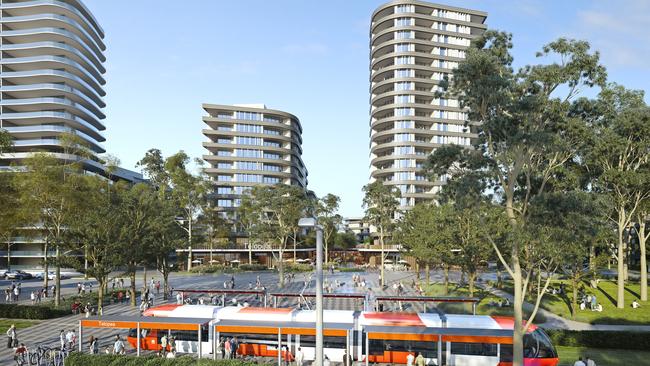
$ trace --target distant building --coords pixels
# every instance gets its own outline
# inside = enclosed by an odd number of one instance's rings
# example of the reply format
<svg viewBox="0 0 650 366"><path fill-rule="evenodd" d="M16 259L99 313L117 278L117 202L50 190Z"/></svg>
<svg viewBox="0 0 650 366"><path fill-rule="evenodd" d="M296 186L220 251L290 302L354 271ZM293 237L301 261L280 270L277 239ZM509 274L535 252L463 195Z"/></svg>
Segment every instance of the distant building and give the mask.
<svg viewBox="0 0 650 366"><path fill-rule="evenodd" d="M370 237L370 225L361 217L348 217L343 220L344 231L354 233L357 238L357 242L363 242Z"/></svg>
<svg viewBox="0 0 650 366"><path fill-rule="evenodd" d="M370 42L370 182L381 181L401 191L400 210L406 210L418 203L431 201L440 190L446 179L445 175L431 182L422 172L422 165L430 154L438 147L453 144L469 147L476 136L471 122L466 126L468 112L459 106L458 100L440 97L435 93L441 90L438 83L465 59L465 51L473 40L484 32L487 13L479 11L413 0L396 0L377 7L371 18Z"/></svg>

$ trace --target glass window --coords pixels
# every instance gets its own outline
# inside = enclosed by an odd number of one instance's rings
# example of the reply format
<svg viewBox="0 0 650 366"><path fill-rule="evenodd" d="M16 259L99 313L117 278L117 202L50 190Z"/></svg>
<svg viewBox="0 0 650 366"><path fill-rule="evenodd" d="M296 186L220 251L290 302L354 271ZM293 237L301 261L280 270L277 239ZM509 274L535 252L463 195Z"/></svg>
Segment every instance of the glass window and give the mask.
<svg viewBox="0 0 650 366"><path fill-rule="evenodd" d="M264 177L263 182L265 183L272 184L276 184L280 182L280 179L276 177Z"/></svg>
<svg viewBox="0 0 650 366"><path fill-rule="evenodd" d="M239 132L256 133L262 133L262 126L258 125L238 124L235 125L235 130Z"/></svg>
<svg viewBox="0 0 650 366"><path fill-rule="evenodd" d="M400 70L395 70L395 77L401 78L410 77L414 77L414 70L408 69L398 69Z"/></svg>
<svg viewBox="0 0 650 366"><path fill-rule="evenodd" d="M232 155L230 151L219 150L217 153L218 156L230 156Z"/></svg>
<svg viewBox="0 0 650 366"><path fill-rule="evenodd" d="M412 31L396 31L395 34L395 39L410 39L414 38L414 32Z"/></svg>
<svg viewBox="0 0 650 366"><path fill-rule="evenodd" d="M228 175L218 175L217 180L217 181L224 182L228 182L232 180L232 176Z"/></svg>
<svg viewBox="0 0 650 366"><path fill-rule="evenodd" d="M414 25L413 18L398 18L396 19L395 20L395 25L398 26L409 26Z"/></svg>
<svg viewBox="0 0 650 366"><path fill-rule="evenodd" d="M414 12L414 5L397 5L395 8L395 13L405 13Z"/></svg>
<svg viewBox="0 0 650 366"><path fill-rule="evenodd" d="M497 357L497 344L481 343L451 343L451 353L454 354L465 355L484 356Z"/></svg>
<svg viewBox="0 0 650 366"><path fill-rule="evenodd" d="M410 65L415 63L414 61L414 57L410 56L400 56L395 58L395 64L400 65Z"/></svg>
<svg viewBox="0 0 650 366"><path fill-rule="evenodd" d="M231 194L232 192L232 191L231 187L217 187L217 193L220 194Z"/></svg>
<svg viewBox="0 0 650 366"><path fill-rule="evenodd" d="M265 153L264 154L264 158L267 159L273 159L277 160L280 159L280 155L279 154Z"/></svg>
<svg viewBox="0 0 650 366"><path fill-rule="evenodd" d="M219 199L217 203L219 207L232 207L232 200L229 200ZM197 333L195 332L194 332L195 334Z"/></svg>
<svg viewBox="0 0 650 366"><path fill-rule="evenodd" d="M231 144L232 142L232 140L230 139L219 138L217 141L218 144Z"/></svg>
<svg viewBox="0 0 650 366"><path fill-rule="evenodd" d="M217 167L219 168L217 169L230 169L232 168L232 164L228 163L218 163Z"/></svg>
<svg viewBox="0 0 650 366"><path fill-rule="evenodd" d="M397 95L396 97L395 95L394 102L397 103L413 103L415 97L411 95Z"/></svg>
<svg viewBox="0 0 650 366"><path fill-rule="evenodd" d="M252 112L247 112L237 111L235 115L236 119L249 120L262 120L262 116L260 113Z"/></svg>
<svg viewBox="0 0 650 366"><path fill-rule="evenodd" d="M414 44L402 43L400 44L396 44L395 47L395 52L409 52L414 51Z"/></svg>
<svg viewBox="0 0 650 366"><path fill-rule="evenodd" d="M414 83L410 82L397 82L399 83L395 83L395 89L396 91L409 90L413 90L414 88Z"/></svg>

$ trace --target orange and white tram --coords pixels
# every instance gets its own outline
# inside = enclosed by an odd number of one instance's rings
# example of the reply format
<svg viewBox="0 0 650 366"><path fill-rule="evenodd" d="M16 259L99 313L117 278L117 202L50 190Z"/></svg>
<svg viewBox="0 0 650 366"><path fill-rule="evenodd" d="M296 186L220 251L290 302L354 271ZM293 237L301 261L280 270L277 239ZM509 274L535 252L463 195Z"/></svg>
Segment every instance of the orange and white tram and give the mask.
<svg viewBox="0 0 650 366"><path fill-rule="evenodd" d="M377 363L405 364L408 353L422 354L428 365L480 366L485 365L506 366L512 364L512 318L470 315L444 315L436 313L407 313L324 310L324 352L331 361L342 362L347 349L355 362L368 364ZM201 348L203 356L209 357L217 339L237 337L239 345L237 354L291 359L300 346L306 360L313 360L315 355L315 311L284 308L224 307L201 305L163 305L146 310L144 316L212 319L201 333L201 347L198 347L198 331L169 331L175 339L177 353L195 353ZM525 366L556 366L558 362L557 354L549 338L543 330L531 324L524 339ZM160 350L160 339L167 331L151 330L146 332L141 340L141 349ZM134 348L137 343L135 330L131 330L128 340Z"/></svg>

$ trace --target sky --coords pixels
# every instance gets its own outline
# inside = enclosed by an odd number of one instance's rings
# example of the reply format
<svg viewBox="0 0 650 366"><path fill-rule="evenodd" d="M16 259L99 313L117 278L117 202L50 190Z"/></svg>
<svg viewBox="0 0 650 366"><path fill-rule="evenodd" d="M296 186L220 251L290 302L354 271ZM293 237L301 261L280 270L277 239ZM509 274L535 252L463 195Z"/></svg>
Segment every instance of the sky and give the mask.
<svg viewBox="0 0 650 366"><path fill-rule="evenodd" d="M309 188L319 196L331 193L341 196L340 213L344 216L362 216L362 187L369 181L369 26L371 13L384 1L366 0L334 0L320 1L278 0L235 1L215 0L84 0L86 5L96 17L106 33L106 142L104 146L110 154L119 158L123 167L136 170L135 165L149 148L159 148L166 157L182 149L192 157L205 155L201 103L228 104L264 103L268 108L282 110L298 116L303 126L303 159L309 171ZM599 53L611 80L629 88L647 90L650 80L650 1L640 0L511 0L450 0L443 4L486 11L488 27L513 33L515 66L541 62L534 55L545 44L560 37L588 40Z"/></svg>

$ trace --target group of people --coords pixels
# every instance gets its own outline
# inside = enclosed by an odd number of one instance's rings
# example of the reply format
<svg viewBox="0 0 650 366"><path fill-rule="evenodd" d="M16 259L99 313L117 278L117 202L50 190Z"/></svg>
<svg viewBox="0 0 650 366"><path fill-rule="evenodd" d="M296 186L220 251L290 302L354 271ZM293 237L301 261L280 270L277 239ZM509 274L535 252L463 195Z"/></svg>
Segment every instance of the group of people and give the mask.
<svg viewBox="0 0 650 366"><path fill-rule="evenodd" d="M21 293L21 282L16 283L15 281L12 281L11 285L6 288L5 291L5 301L6 303L19 301L18 300Z"/></svg>
<svg viewBox="0 0 650 366"><path fill-rule="evenodd" d="M598 303L596 295L589 294L585 296L583 295L581 299L580 306L580 310L584 310L589 309L592 311L602 312L603 310L602 304Z"/></svg>
<svg viewBox="0 0 650 366"><path fill-rule="evenodd" d="M84 306L78 298L77 300L75 300L71 306L72 313L75 314L81 314L85 315L86 319L92 315L97 315L97 313L96 308L92 306L90 302L87 302Z"/></svg>
<svg viewBox="0 0 650 366"><path fill-rule="evenodd" d="M414 366L412 365L419 366L425 366L425 359L420 352L419 354L418 352L417 358L411 351L407 356L407 361L406 365L409 366Z"/></svg>
<svg viewBox="0 0 650 366"><path fill-rule="evenodd" d="M176 342L174 337L173 336L169 336L169 338L166 334L161 337L161 338L160 342L161 346L160 356L166 358L175 358L176 352Z"/></svg>
<svg viewBox="0 0 650 366"><path fill-rule="evenodd" d="M90 293L92 293L92 283L84 283L78 282L77 285L77 295L85 295L86 291L87 291Z"/></svg>
<svg viewBox="0 0 650 366"><path fill-rule="evenodd" d="M66 332L65 330L61 330L59 336L60 346L61 350L73 350L77 340L77 335L74 329L73 329Z"/></svg>
<svg viewBox="0 0 650 366"><path fill-rule="evenodd" d="M217 347L217 354L221 353L222 359L237 359L237 353L240 344L237 337L227 338L228 337L223 337L218 340Z"/></svg>
<svg viewBox="0 0 650 366"><path fill-rule="evenodd" d="M590 357L580 357L574 364L574 366L596 366L596 364L594 360L589 358Z"/></svg>
<svg viewBox="0 0 650 366"><path fill-rule="evenodd" d="M366 282L364 278L357 274L353 274L352 279L354 287L358 287L365 288L366 286Z"/></svg>

